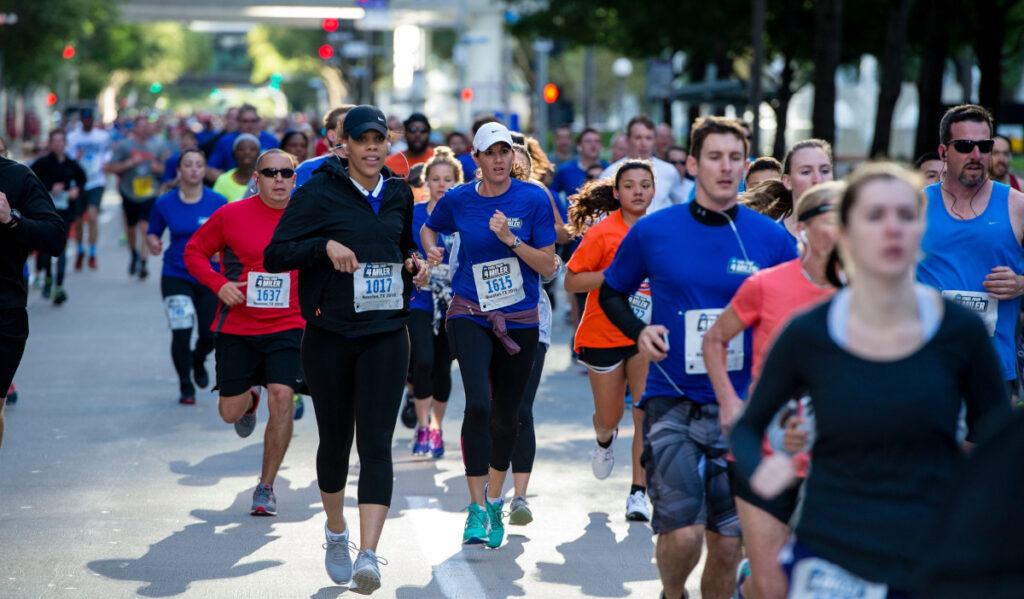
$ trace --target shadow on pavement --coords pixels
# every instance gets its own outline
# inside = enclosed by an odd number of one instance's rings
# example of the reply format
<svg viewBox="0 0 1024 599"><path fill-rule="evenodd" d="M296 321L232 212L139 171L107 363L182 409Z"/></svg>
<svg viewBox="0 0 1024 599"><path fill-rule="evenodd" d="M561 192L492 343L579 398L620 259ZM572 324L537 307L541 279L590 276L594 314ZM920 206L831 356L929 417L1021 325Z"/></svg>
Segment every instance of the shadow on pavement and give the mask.
<svg viewBox="0 0 1024 599"><path fill-rule="evenodd" d="M242 564L238 563L279 537L272 532L275 524L305 521L322 512L319 508L287 502L290 498L309 494L306 489L290 492L286 489L287 481L279 478L276 482L283 493L278 492L280 515L276 517L252 517L248 513L251 502L251 491L244 491L238 495L232 505L224 511L192 510L191 516L200 520L151 545L147 553L138 558L126 558L91 561L86 566L92 571L109 579L143 582L136 593L146 597L165 597L185 593L195 581L241 577L284 564L279 560L265 560Z"/></svg>
<svg viewBox="0 0 1024 599"><path fill-rule="evenodd" d="M624 597L632 593L623 585L627 582L657 579L657 570L651 561L654 545L651 530L646 524L637 522L630 523L628 535L621 541L616 541L615 535L609 526L608 514L591 511L584 534L576 540L558 545L557 550L565 557L565 562L561 564L538 562L539 579L543 581L578 586L584 595L600 597Z"/></svg>
<svg viewBox="0 0 1024 599"><path fill-rule="evenodd" d="M427 597L477 596L474 591L481 593L480 597L491 599L525 596L525 591L516 581L522 579L525 573L516 560L524 554L524 544L530 540L520 535L512 535L499 549L491 550L478 546L463 546L460 551L432 569L432 580L426 587L407 586L398 588L395 595L397 599L421 599Z"/></svg>

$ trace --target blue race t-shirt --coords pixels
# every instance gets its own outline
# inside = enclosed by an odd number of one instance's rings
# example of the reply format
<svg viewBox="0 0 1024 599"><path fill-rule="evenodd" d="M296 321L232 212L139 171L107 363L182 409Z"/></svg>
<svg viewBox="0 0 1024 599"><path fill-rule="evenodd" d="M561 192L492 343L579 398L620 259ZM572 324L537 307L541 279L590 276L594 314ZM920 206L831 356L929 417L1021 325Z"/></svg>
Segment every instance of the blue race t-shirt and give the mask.
<svg viewBox="0 0 1024 599"><path fill-rule="evenodd" d="M164 174L162 174L161 183L169 182L177 177L177 169L178 159L181 155L181 151L175 151L165 162Z"/></svg>
<svg viewBox="0 0 1024 599"><path fill-rule="evenodd" d="M315 170L321 166L332 154L329 153L322 156L309 159L300 163L296 169L296 183L292 193L300 187L310 180Z"/></svg>
<svg viewBox="0 0 1024 599"><path fill-rule="evenodd" d="M183 252L192 235L219 208L227 204L225 197L209 188L204 186L202 195L199 201L190 205L181 201L178 187L158 198L153 205L147 233L161 237L165 228L170 229L170 242L164 253L162 275L186 280L198 283L196 279L190 275L183 262Z"/></svg>
<svg viewBox="0 0 1024 599"><path fill-rule="evenodd" d="M478 167L472 156L472 152L467 152L457 157L463 169L463 176L466 181L470 181L475 180Z"/></svg>
<svg viewBox="0 0 1024 599"><path fill-rule="evenodd" d="M212 150L208 162L208 166L224 171L237 167L237 162L233 155L232 146L240 132L236 131L222 136ZM258 136L261 147L261 151L279 147L279 142L275 136L265 131L261 131Z"/></svg>
<svg viewBox="0 0 1024 599"><path fill-rule="evenodd" d="M427 220L428 216L427 207L427 203L414 204L412 223L412 229L418 250L425 257L427 255L420 238L420 229ZM433 313L434 308L432 291L428 286L421 290L417 289L413 290L410 300L410 309L417 309L427 311ZM449 253L445 251L442 261L442 265L449 265ZM445 235L439 235L438 240L438 247L446 247L444 241Z"/></svg>
<svg viewBox="0 0 1024 599"><path fill-rule="evenodd" d="M499 196L485 197L477 192L477 182L466 183L449 190L438 202L426 222L427 227L440 233L449 234L460 233L460 245L458 255L458 267L453 277L452 285L454 293L480 305L473 266L511 258L518 263L524 297L516 303L496 309L506 313L532 309L538 305L538 274L501 241L489 228L490 219L497 209L508 218L510 231L533 248L542 248L555 244L556 236L551 205L545 190L536 184L513 179L508 190ZM513 280L501 277L495 280L480 281L481 287L499 292L497 285L505 285ZM502 270L509 266L507 262L489 269L488 274ZM508 322L507 328L525 328L537 325L526 325ZM482 325L487 325L484 317L469 317Z"/></svg>
<svg viewBox="0 0 1024 599"><path fill-rule="evenodd" d="M564 164L556 171L549 189L556 197L559 210L564 222L568 222L568 198L577 192L586 180L586 171L580 167L578 161L572 161ZM606 168L610 165L603 159L600 163L602 167Z"/></svg>
<svg viewBox="0 0 1024 599"><path fill-rule="evenodd" d="M689 204L668 207L638 220L623 240L612 263L604 273L606 283L620 293L633 294L645 279L649 279L653 306L652 323L668 328L670 349L667 358L650 368L642 403L652 397L680 397L676 387L691 401L716 404L716 398L705 368L701 348L703 335L730 301L741 283L753 272L793 259L797 256L789 235L769 218L740 205L734 219L736 232L727 224L715 226L698 222ZM749 384L752 349L749 330L729 345L727 364L732 385L741 396Z"/></svg>

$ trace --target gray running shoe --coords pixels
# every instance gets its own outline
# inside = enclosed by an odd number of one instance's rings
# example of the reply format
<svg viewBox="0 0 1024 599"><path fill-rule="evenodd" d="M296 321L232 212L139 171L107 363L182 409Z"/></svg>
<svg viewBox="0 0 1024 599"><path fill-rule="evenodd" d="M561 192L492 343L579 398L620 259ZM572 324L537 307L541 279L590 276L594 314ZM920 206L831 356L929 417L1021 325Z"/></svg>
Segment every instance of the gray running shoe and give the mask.
<svg viewBox="0 0 1024 599"><path fill-rule="evenodd" d="M352 562L349 550L358 548L350 542L348 529L346 520L346 529L336 540L332 540L325 522L325 533L326 543L322 546L326 550L325 559L325 566L330 579L337 584L343 584L349 582L352 577Z"/></svg>
<svg viewBox="0 0 1024 599"><path fill-rule="evenodd" d="M245 438L252 434L256 425L256 412L259 402L259 394L255 391L251 391L252 399L252 405L250 409L244 413L242 417L234 423L234 427L239 437Z"/></svg>
<svg viewBox="0 0 1024 599"><path fill-rule="evenodd" d="M268 484L260 482L257 486L253 493L253 502L250 514L254 516L277 516L276 502L276 498L272 487Z"/></svg>
<svg viewBox="0 0 1024 599"><path fill-rule="evenodd" d="M355 593L366 595L371 594L381 586L381 578L379 566L388 564L387 560L377 555L371 550L359 551L355 563L354 572L352 578L352 585L350 585L349 590Z"/></svg>
<svg viewBox="0 0 1024 599"><path fill-rule="evenodd" d="M515 495L510 504L509 524L522 526L528 524L533 520L532 513L528 506L528 503L522 495Z"/></svg>

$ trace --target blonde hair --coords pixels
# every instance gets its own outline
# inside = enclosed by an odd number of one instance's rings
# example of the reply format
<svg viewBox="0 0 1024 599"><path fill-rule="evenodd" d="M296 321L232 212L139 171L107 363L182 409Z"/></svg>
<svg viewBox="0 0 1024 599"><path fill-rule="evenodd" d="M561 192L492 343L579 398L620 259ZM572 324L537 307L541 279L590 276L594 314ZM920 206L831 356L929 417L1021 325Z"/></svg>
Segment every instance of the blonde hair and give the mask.
<svg viewBox="0 0 1024 599"><path fill-rule="evenodd" d="M799 216L809 211L824 205L835 205L847 187L844 181L828 181L815 185L803 193L797 202L795 213Z"/></svg>
<svg viewBox="0 0 1024 599"><path fill-rule="evenodd" d="M296 157L290 153L280 148L273 148L264 151L260 154L256 162L256 170L259 170L265 158L271 155L281 155L287 157L293 170L297 167L298 162Z"/></svg>
<svg viewBox="0 0 1024 599"><path fill-rule="evenodd" d="M432 168L439 165L446 165L452 168L456 184L460 184L464 182L464 175L461 163L457 159L453 150L447 146L439 146L434 149L434 154L424 165L420 173L419 181L422 183L426 181Z"/></svg>

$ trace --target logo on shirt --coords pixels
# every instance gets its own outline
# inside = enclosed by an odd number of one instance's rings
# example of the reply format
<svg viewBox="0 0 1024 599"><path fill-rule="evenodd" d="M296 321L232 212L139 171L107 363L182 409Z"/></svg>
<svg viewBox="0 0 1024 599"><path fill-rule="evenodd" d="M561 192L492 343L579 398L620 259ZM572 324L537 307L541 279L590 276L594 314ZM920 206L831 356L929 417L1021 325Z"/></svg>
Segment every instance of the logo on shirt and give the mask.
<svg viewBox="0 0 1024 599"><path fill-rule="evenodd" d="M258 289L280 289L283 285L283 279L279 277L265 277L258 275L255 281L255 287Z"/></svg>
<svg viewBox="0 0 1024 599"><path fill-rule="evenodd" d="M511 273L510 265L506 263L500 263L492 265L485 265L482 269L481 275L483 280L488 280L508 275Z"/></svg>
<svg viewBox="0 0 1024 599"><path fill-rule="evenodd" d="M364 277L371 278L388 278L392 276L393 269L391 265L387 264L378 265L368 264L364 270Z"/></svg>
<svg viewBox="0 0 1024 599"><path fill-rule="evenodd" d="M197 219L198 225L200 225L201 226L206 223L209 219L208 217L200 217Z"/></svg>
<svg viewBox="0 0 1024 599"><path fill-rule="evenodd" d="M953 298L953 301L970 310L978 312L986 312L988 308L989 300L983 297L974 295L969 296L960 294L956 294Z"/></svg>
<svg viewBox="0 0 1024 599"><path fill-rule="evenodd" d="M737 258L733 257L728 264L727 271L729 274L750 275L758 272L760 268L758 264L750 260Z"/></svg>
<svg viewBox="0 0 1024 599"><path fill-rule="evenodd" d="M523 222L522 218L518 217L510 217L507 219L508 227L511 229L519 229L523 227Z"/></svg>

